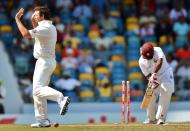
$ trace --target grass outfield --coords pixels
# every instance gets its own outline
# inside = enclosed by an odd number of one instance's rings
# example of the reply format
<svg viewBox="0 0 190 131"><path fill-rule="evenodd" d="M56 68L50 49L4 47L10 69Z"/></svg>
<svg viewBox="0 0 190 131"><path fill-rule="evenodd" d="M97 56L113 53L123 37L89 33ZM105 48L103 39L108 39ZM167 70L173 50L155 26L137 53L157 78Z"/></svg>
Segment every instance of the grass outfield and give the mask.
<svg viewBox="0 0 190 131"><path fill-rule="evenodd" d="M73 125L69 124L61 125L57 128L53 127L47 128L31 128L30 125L20 125L12 124L13 125L6 124L8 125L4 124L0 125L0 131L190 131L190 123L170 123L166 125L160 126L162 125L144 125L140 123L134 123L130 124L71 124Z"/></svg>

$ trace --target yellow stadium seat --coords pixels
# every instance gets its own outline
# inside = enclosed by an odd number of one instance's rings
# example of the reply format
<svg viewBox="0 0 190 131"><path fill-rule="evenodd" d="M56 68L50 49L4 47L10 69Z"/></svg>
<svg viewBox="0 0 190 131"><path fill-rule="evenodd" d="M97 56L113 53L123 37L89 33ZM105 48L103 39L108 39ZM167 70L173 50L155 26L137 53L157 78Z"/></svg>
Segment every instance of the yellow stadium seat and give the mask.
<svg viewBox="0 0 190 131"><path fill-rule="evenodd" d="M88 33L88 37L93 40L94 39L98 38L100 34L98 33L100 32L95 31L91 31Z"/></svg>
<svg viewBox="0 0 190 131"><path fill-rule="evenodd" d="M122 89L122 85L114 85L113 87L113 91L116 92L123 90Z"/></svg>
<svg viewBox="0 0 190 131"><path fill-rule="evenodd" d="M174 38L171 36L169 36L169 42L173 44L174 44Z"/></svg>
<svg viewBox="0 0 190 131"><path fill-rule="evenodd" d="M99 79L100 80L96 80L96 87L100 87L101 85L101 80Z"/></svg>
<svg viewBox="0 0 190 131"><path fill-rule="evenodd" d="M167 36L160 36L159 41L161 43L159 43L161 46L167 43Z"/></svg>
<svg viewBox="0 0 190 131"><path fill-rule="evenodd" d="M101 84L105 84L108 83L109 85L110 82L108 78L105 78L101 80Z"/></svg>
<svg viewBox="0 0 190 131"><path fill-rule="evenodd" d="M180 99L180 97L175 95L174 94L171 98L171 101L179 101Z"/></svg>
<svg viewBox="0 0 190 131"><path fill-rule="evenodd" d="M128 77L130 81L131 80L138 79L142 79L143 78L141 73L137 73L139 72L135 73L130 73Z"/></svg>
<svg viewBox="0 0 190 131"><path fill-rule="evenodd" d="M137 67L139 67L138 61L136 60L132 61L128 61L128 68Z"/></svg>
<svg viewBox="0 0 190 131"><path fill-rule="evenodd" d="M119 12L115 10L113 11L112 11L108 14L110 14L110 16L116 17L120 17L120 12Z"/></svg>
<svg viewBox="0 0 190 131"><path fill-rule="evenodd" d="M122 55L112 55L111 60L115 62L116 61L124 61L124 56Z"/></svg>
<svg viewBox="0 0 190 131"><path fill-rule="evenodd" d="M123 3L125 6L130 5L134 5L135 4L135 0L123 0Z"/></svg>
<svg viewBox="0 0 190 131"><path fill-rule="evenodd" d="M61 44L59 43L57 43L55 47L56 51L61 52L62 48L61 50Z"/></svg>
<svg viewBox="0 0 190 131"><path fill-rule="evenodd" d="M80 97L93 97L94 96L94 92L89 90L87 91L80 91Z"/></svg>
<svg viewBox="0 0 190 131"><path fill-rule="evenodd" d="M100 87L105 84L107 83L110 84L110 80L106 78L107 79L100 79L96 80L96 87Z"/></svg>
<svg viewBox="0 0 190 131"><path fill-rule="evenodd" d="M81 49L80 51L80 55L84 55L88 54L89 55L93 54L93 51L89 49L84 48L86 49Z"/></svg>
<svg viewBox="0 0 190 131"><path fill-rule="evenodd" d="M111 87L107 87L107 88L100 87L99 90L100 96L104 97L108 97L112 96L112 94Z"/></svg>
<svg viewBox="0 0 190 131"><path fill-rule="evenodd" d="M55 71L54 69L54 74L58 76L61 76L61 71L62 73L61 69L62 71L61 66L58 62L56 65Z"/></svg>
<svg viewBox="0 0 190 131"><path fill-rule="evenodd" d="M78 46L81 42L81 40L79 38L75 37L71 37L70 40L72 43L72 48L78 48Z"/></svg>
<svg viewBox="0 0 190 131"><path fill-rule="evenodd" d="M121 97L115 97L115 102L121 102L122 98L121 100Z"/></svg>
<svg viewBox="0 0 190 131"><path fill-rule="evenodd" d="M127 31L139 30L137 29L139 29L139 25L137 24L127 24L126 27Z"/></svg>
<svg viewBox="0 0 190 131"><path fill-rule="evenodd" d="M10 25L4 25L0 27L0 32L3 33L8 32L12 32L13 29L12 28Z"/></svg>
<svg viewBox="0 0 190 131"><path fill-rule="evenodd" d="M126 19L126 25L130 24L134 24L139 25L139 21L137 17L130 17Z"/></svg>
<svg viewBox="0 0 190 131"><path fill-rule="evenodd" d="M158 46L157 45L157 43L153 42L151 42L154 47Z"/></svg>
<svg viewBox="0 0 190 131"><path fill-rule="evenodd" d="M72 43L72 48L78 48L78 46L81 42L82 41L78 38L76 37L72 37L70 38L64 39L63 44L63 46L66 46L69 41Z"/></svg>
<svg viewBox="0 0 190 131"><path fill-rule="evenodd" d="M114 42L119 43L125 43L125 38L122 36L115 36L113 39Z"/></svg>
<svg viewBox="0 0 190 131"><path fill-rule="evenodd" d="M83 32L84 30L84 29L83 25L79 24L75 24L73 25L72 26L72 30L78 32Z"/></svg>
<svg viewBox="0 0 190 131"><path fill-rule="evenodd" d="M95 69L95 73L96 75L99 74L104 74L109 75L110 73L109 69L105 67L99 67Z"/></svg>
<svg viewBox="0 0 190 131"><path fill-rule="evenodd" d="M93 74L89 73L83 73L79 75L79 80L93 80L94 79Z"/></svg>

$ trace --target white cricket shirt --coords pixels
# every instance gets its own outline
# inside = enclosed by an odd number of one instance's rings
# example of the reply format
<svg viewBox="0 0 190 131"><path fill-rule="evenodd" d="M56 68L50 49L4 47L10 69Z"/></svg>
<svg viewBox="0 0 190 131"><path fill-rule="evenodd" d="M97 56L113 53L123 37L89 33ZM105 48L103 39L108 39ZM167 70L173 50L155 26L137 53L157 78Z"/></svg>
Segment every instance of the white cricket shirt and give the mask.
<svg viewBox="0 0 190 131"><path fill-rule="evenodd" d="M51 23L53 22L48 20L44 20L39 22L38 21L38 26L35 28L31 30L29 30L29 32L32 38L35 38L35 41L33 54L36 59L41 58L39 57L46 58L55 58L55 47L57 39L57 32L55 26Z"/></svg>
<svg viewBox="0 0 190 131"><path fill-rule="evenodd" d="M169 65L167 62L167 61L163 52L161 48L159 47L154 47L154 54L153 58L149 60L145 59L141 56L139 60L139 65L141 69L141 70L145 76L149 75L151 72L151 74L155 72L154 71L155 65L159 58L163 58L163 62L161 67L157 74L160 75L164 73L167 69L169 69L170 66Z"/></svg>

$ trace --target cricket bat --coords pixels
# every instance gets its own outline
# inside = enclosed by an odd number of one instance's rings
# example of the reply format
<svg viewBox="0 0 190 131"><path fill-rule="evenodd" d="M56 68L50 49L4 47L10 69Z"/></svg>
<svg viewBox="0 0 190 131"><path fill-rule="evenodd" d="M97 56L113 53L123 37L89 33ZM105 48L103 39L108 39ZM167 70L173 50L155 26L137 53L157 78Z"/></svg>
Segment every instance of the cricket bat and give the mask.
<svg viewBox="0 0 190 131"><path fill-rule="evenodd" d="M147 109L149 105L149 104L152 100L153 93L155 88L157 88L159 85L159 83L149 83L144 96L143 100L141 104L141 109Z"/></svg>

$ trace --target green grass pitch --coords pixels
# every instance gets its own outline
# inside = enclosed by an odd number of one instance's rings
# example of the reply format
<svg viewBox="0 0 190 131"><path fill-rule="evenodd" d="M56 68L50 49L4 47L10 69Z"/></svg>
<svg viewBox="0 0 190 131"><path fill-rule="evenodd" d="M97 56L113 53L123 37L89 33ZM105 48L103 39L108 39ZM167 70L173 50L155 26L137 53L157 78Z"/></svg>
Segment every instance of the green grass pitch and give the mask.
<svg viewBox="0 0 190 131"><path fill-rule="evenodd" d="M140 123L120 124L122 123L113 124L109 123L111 124L68 124L60 125L60 126L56 128L52 126L53 127L47 128L31 128L30 125L26 125L12 124L13 125L5 124L1 124L0 127L0 131L190 131L190 123L169 123L166 125L144 125Z"/></svg>

